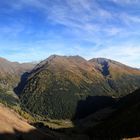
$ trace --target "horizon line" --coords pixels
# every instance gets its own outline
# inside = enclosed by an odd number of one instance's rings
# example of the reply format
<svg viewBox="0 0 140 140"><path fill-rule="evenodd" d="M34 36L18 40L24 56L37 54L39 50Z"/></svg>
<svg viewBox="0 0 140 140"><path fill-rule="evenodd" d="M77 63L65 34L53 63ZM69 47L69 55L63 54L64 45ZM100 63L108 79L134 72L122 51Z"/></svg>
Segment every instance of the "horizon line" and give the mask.
<svg viewBox="0 0 140 140"><path fill-rule="evenodd" d="M136 67L129 65L117 60L108 58L106 57L93 57L89 59L86 58L82 56L77 54L78 55L62 55L56 54L52 54L47 57L43 59L38 60L26 61L21 61L15 60L13 61L9 59L11 58L5 58L7 57L0 56L0 59L3 59L10 62L14 63L18 63L22 64L27 63L32 63L37 64L41 62L42 61L46 60L50 57L52 56L67 57L73 57L77 56L82 58L86 60L87 61L89 61L93 59L105 59L113 61L115 61L124 65L128 66L132 68L140 69L139 67Z"/></svg>

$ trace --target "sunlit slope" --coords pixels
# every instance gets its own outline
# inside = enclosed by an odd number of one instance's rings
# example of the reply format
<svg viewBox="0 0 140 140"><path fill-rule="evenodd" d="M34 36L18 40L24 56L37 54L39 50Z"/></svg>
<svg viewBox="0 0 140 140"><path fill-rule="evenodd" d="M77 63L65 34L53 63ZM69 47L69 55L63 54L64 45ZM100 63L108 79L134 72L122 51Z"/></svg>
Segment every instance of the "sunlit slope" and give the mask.
<svg viewBox="0 0 140 140"><path fill-rule="evenodd" d="M45 133L42 132L38 130L34 127L27 123L28 122L12 110L6 107L1 104L0 105L0 139L3 140L18 140L16 139L23 140L33 140L31 139L37 140L41 140L45 139L49 140L53 140L53 139L49 134Z"/></svg>

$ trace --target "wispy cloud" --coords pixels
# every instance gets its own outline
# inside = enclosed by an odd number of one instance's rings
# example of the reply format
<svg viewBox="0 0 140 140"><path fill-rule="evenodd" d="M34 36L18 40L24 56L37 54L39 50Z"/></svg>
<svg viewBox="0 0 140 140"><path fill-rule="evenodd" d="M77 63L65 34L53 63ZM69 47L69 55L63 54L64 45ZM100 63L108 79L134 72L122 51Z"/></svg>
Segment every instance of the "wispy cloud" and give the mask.
<svg viewBox="0 0 140 140"><path fill-rule="evenodd" d="M110 0L112 1L119 4L140 4L139 1L140 0Z"/></svg>
<svg viewBox="0 0 140 140"><path fill-rule="evenodd" d="M42 59L53 53L65 55L73 55L78 54L83 56L87 58L96 57L107 57L118 60L122 62L127 63L134 66L139 66L138 62L140 50L140 42L138 38L140 37L140 16L139 11L140 1L138 0L81 0L37 0L12 0L10 1L7 0L0 2L2 8L0 10L0 33L1 31L0 40L1 40L0 47L0 53L7 57L13 60L25 61L29 61L35 59ZM10 46L13 46L9 49L8 49L8 40ZM9 50L8 54L4 52ZM7 43L1 43L5 41L7 41ZM5 51L4 47L7 48Z"/></svg>
<svg viewBox="0 0 140 140"><path fill-rule="evenodd" d="M61 2L57 0L52 1L36 0L32 0L26 1L20 0L16 2L18 3L9 3L11 4L11 8L18 10L24 9L25 8L29 6L37 9L43 14L46 20L47 23L49 19L49 21L53 24L57 24L62 25L69 29L77 31L81 31L82 35L84 33L88 35L92 35L100 33L106 35L113 36L118 34L120 31L123 35L123 33L125 29L125 25L130 25L132 21L133 22L140 22L139 17L131 15L130 16L127 12L121 11L123 12L116 13L113 11L108 10L103 6L102 6L100 1L96 1L96 0L92 1L88 0L76 0L78 1L73 0L69 1L70 0L63 0L63 2ZM118 1L112 0L113 2L120 3L130 3L130 1L129 0L123 1ZM125 23L123 27L118 27L118 22L123 23L121 24ZM132 2L134 3L139 2L135 0ZM106 4L108 4L108 0L106 2ZM100 38L100 36L97 37Z"/></svg>

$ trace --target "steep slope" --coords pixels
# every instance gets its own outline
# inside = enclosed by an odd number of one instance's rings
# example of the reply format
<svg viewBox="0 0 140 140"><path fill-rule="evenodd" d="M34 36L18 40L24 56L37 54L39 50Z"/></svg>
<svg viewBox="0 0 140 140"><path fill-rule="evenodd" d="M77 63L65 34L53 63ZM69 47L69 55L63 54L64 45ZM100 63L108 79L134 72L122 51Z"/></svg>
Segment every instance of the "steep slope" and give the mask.
<svg viewBox="0 0 140 140"><path fill-rule="evenodd" d="M71 57L53 55L48 58L37 65L30 73L26 73L17 89L18 93L20 96L23 107L24 106L32 112L40 115L58 119L66 119L66 118L70 119L78 117L82 117L78 113L79 111L82 116L86 116L82 114L90 115L88 114L93 113L99 109L112 105L115 100L110 98L113 96L118 97L125 95L124 93L129 90L133 90L138 87L137 83L140 82L140 71L138 70L134 74L132 67L130 73L130 74L135 77L132 82L134 81L134 87L128 84L126 91L121 88L121 84L129 82L125 78L117 80L124 83L119 84L115 82L114 83L115 86L119 86L122 90L118 92L118 89L112 87L109 82L106 75L103 74L98 68L98 63L94 64L90 61L88 61L79 56L69 56ZM114 64L116 68L119 67L119 64ZM116 81L113 78L112 81ZM99 103L95 103L96 100ZM107 66L105 69L107 70ZM121 74L122 76L125 74Z"/></svg>
<svg viewBox="0 0 140 140"><path fill-rule="evenodd" d="M16 113L10 109L6 107L1 104L0 105L0 139L3 140L33 140L31 139L38 140L46 140L44 139L50 140L54 140L54 137L49 134L45 133L42 132L38 130L34 127L27 123L28 122Z"/></svg>
<svg viewBox="0 0 140 140"><path fill-rule="evenodd" d="M89 137L99 138L97 139L102 139L106 138L109 139L113 138L117 139L126 138L136 137L140 136L140 89L137 90L131 94L124 97L119 100L116 107L117 110L106 120L101 124L98 125L92 128L92 127L87 129L87 134L91 136Z"/></svg>
<svg viewBox="0 0 140 140"><path fill-rule="evenodd" d="M113 96L117 97L124 96L139 88L140 84L140 70L130 67L115 61L109 59L101 58L90 59L89 61L98 71L103 74L105 78L111 88L116 91L116 94Z"/></svg>
<svg viewBox="0 0 140 140"><path fill-rule="evenodd" d="M49 57L47 60L43 61L32 70L29 74L26 82L24 81L19 85L19 89L22 91L21 94L21 102L30 110L34 113L51 117L52 118L73 118L75 113L76 113L76 108L79 100L84 100L90 95L97 95L96 93L100 94L102 96L103 92L107 92L106 89L102 88L97 88L98 84L105 88L104 80L103 76L99 73L84 59L78 56L72 57L67 57L57 56L56 55ZM20 87L23 86L23 88Z"/></svg>

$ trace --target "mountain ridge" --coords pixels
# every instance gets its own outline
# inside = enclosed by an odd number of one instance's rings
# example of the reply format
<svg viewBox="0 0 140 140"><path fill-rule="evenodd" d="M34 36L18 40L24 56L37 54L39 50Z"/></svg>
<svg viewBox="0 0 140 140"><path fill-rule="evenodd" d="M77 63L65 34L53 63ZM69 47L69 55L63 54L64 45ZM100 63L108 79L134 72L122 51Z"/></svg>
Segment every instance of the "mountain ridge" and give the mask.
<svg viewBox="0 0 140 140"><path fill-rule="evenodd" d="M101 60L107 62L109 66L104 66L104 63L99 63L94 60L87 61L87 60L79 56L69 56L71 57L63 56L53 55L41 62L32 70L27 74L26 81L21 81L18 87L20 91L17 90L21 100L22 104L26 106L31 112L40 114L44 116L48 116L54 118L73 118L77 107L78 102L81 100L86 100L88 96L109 96L114 98L119 98L128 94L140 87L139 82L140 84L140 71L130 67L125 66L120 63L106 59ZM103 69L106 69L108 73L107 75L103 75ZM132 84L133 81L133 86Z"/></svg>
<svg viewBox="0 0 140 140"><path fill-rule="evenodd" d="M23 110L28 112L31 116L33 115L34 117L38 116L40 120L46 121L51 118L52 120L56 119L59 121L63 119L71 120L77 128L71 128L71 130L66 130L66 132L70 133L75 130L75 136L78 134L91 138L93 137L102 138L102 139L106 137L111 138L115 137L117 139L131 136L132 137L140 136L136 133L140 132L135 128L140 128L138 123L139 119L140 114L136 111L139 109L140 87L140 70L131 67L120 63L116 61L104 58L96 58L89 60L87 60L79 56L64 56L52 55L35 66L28 64L20 64L16 62L11 62L4 59L0 59L0 70L4 72L3 76L5 77L4 82L0 81L0 85L3 86L8 83L12 85L5 89L9 95L9 91L13 89L18 82L21 75L21 80L16 89L16 92L20 99L21 100L15 100L18 98L1 97L5 94L1 94L4 91L0 91L1 100L10 100L11 104L16 105L17 102L20 102L20 106ZM43 123L38 123L38 122L34 124L44 129ZM96 115L102 115L101 120L96 117ZM83 122L86 124L82 125L78 124L78 122ZM96 125L92 124L91 120L93 119L93 123L96 121ZM59 131L66 133L63 129ZM6 71L1 68L6 67ZM107 108L109 112L104 112ZM2 73L0 73L0 78L2 77ZM79 126L82 126L79 131ZM34 119L38 120L37 118ZM89 126L88 121L90 124Z"/></svg>

